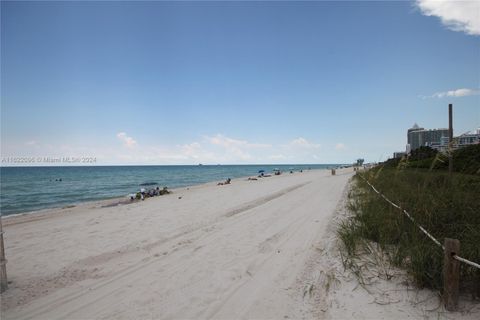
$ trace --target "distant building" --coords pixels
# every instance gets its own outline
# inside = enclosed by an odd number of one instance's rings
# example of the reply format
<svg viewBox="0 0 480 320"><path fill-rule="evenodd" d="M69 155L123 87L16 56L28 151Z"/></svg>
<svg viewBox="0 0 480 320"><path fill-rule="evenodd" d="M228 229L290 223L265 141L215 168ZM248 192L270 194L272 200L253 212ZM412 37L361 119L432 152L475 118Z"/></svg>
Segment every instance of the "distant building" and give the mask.
<svg viewBox="0 0 480 320"><path fill-rule="evenodd" d="M415 123L412 127L407 130L407 142L409 146L410 147L406 149L410 149L408 152L419 147L420 141L418 141L418 136L414 135L413 132L424 130L424 128L419 127L417 123Z"/></svg>
<svg viewBox="0 0 480 320"><path fill-rule="evenodd" d="M362 166L364 162L364 159L363 158L359 158L359 160L358 158L355 165L358 166Z"/></svg>
<svg viewBox="0 0 480 320"><path fill-rule="evenodd" d="M407 140L409 147L407 145L407 150L410 149L410 151L417 149L422 146L433 146L440 145L442 138L447 137L448 140L448 129L431 129L427 130L420 127L415 123L414 126L407 131Z"/></svg>
<svg viewBox="0 0 480 320"><path fill-rule="evenodd" d="M454 150L465 147L471 145L480 143L480 130L478 129L473 133L468 132L459 136L453 138L452 150ZM448 136L441 138L440 143L436 143L429 146L439 151L444 152L448 151L449 147L449 140Z"/></svg>
<svg viewBox="0 0 480 320"><path fill-rule="evenodd" d="M407 153L405 152L394 152L393 154L393 158L400 158L404 157Z"/></svg>
<svg viewBox="0 0 480 320"><path fill-rule="evenodd" d="M459 148L475 144L479 144L480 142L480 129L477 129L475 133L466 133L454 138L453 141L454 148Z"/></svg>
<svg viewBox="0 0 480 320"><path fill-rule="evenodd" d="M449 137L447 136L445 136L441 138L439 143L434 143L428 146L432 147L431 148L436 150L440 152L445 152L448 150L449 146Z"/></svg>
<svg viewBox="0 0 480 320"><path fill-rule="evenodd" d="M480 142L480 129L477 129L474 133L470 132L465 133L457 137L453 137L453 149L457 149L469 146L473 144L479 144Z"/></svg>

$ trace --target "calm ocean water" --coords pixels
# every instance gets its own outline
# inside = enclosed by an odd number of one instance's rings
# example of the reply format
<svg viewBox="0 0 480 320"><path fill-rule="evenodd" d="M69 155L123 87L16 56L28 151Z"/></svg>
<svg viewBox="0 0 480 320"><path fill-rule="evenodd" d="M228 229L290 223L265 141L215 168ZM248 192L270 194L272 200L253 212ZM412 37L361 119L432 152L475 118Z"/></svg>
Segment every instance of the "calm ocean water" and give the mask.
<svg viewBox="0 0 480 320"><path fill-rule="evenodd" d="M0 184L1 188L0 199L0 211L2 215L8 215L75 204L83 202L124 196L139 191L143 184L152 184L144 188L151 188L155 186L173 188L182 187L214 181L221 181L227 178L235 178L256 175L260 169L270 173L275 167L288 172L290 167L296 170L321 169L337 166L333 164L326 164L322 165L230 165L176 166L124 166L60 167L0 167Z"/></svg>

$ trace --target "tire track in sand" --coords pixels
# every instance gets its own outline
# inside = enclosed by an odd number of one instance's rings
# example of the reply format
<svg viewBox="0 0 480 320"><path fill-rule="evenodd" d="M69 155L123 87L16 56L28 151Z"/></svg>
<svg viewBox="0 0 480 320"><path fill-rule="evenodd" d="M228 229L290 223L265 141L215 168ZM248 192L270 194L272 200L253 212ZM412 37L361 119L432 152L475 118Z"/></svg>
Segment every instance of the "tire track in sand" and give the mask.
<svg viewBox="0 0 480 320"><path fill-rule="evenodd" d="M135 277L129 277L131 275L158 262L160 259L155 259L146 262L141 260L137 263L125 268L112 277L104 280L88 288L83 288L78 291L70 293L52 301L40 305L32 310L28 310L12 316L16 319L35 319L44 317L45 314L53 310L61 307L82 297L90 295L81 305L75 304L75 306L57 314L56 317L63 318L81 309L86 308L91 304L118 291L122 290L122 287L115 286L114 283L121 281L128 277L130 282L134 281ZM183 236L200 231L207 226L218 223L227 218L227 219L281 197L286 194L302 187L313 181L309 181L279 191L252 201L230 210L221 218L217 220L190 230L172 236L159 242L158 245L165 245ZM190 244L188 242L185 246Z"/></svg>

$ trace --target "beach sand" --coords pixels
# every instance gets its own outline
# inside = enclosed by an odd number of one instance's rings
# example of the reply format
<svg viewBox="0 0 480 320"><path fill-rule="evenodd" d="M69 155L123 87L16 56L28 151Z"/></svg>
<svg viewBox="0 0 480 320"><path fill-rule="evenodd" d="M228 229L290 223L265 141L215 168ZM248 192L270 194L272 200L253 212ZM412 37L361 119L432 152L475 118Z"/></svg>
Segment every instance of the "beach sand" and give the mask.
<svg viewBox="0 0 480 320"><path fill-rule="evenodd" d="M215 182L193 187L177 189L171 194L125 205L108 206L112 201L85 204L71 208L49 210L42 213L4 219L7 266L10 288L2 296L2 319L225 319L252 318L273 319L352 318L355 312L365 319L383 317L388 310L371 303L372 296L356 288L354 279L343 269L336 245L335 232L336 224L345 213L344 208L349 180L353 174L352 168L338 170L334 177L326 170L312 170L249 181L245 178L233 180L231 184L218 186ZM398 316L416 315L408 301L395 307L409 309Z"/></svg>

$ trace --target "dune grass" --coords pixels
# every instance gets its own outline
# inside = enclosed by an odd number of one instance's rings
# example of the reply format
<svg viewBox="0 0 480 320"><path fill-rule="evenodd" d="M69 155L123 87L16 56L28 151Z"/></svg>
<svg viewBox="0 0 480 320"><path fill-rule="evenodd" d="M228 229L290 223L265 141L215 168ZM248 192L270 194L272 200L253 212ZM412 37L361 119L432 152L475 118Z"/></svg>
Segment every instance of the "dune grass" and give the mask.
<svg viewBox="0 0 480 320"><path fill-rule="evenodd" d="M433 171L422 169L389 168L380 166L368 171L360 173L381 192L392 201L408 211L414 219L442 243L446 237L461 240L461 256L478 263L480 259L480 175L455 173L450 177L446 171ZM342 222L338 230L338 234L344 245L344 262L350 267L355 268L355 259L373 242L379 246L391 264L406 269L418 286L442 290L443 251L420 231L402 212L389 204L377 194L359 177L355 177L353 187L350 193L349 209L353 213L350 218ZM461 291L480 298L480 270L461 264Z"/></svg>

